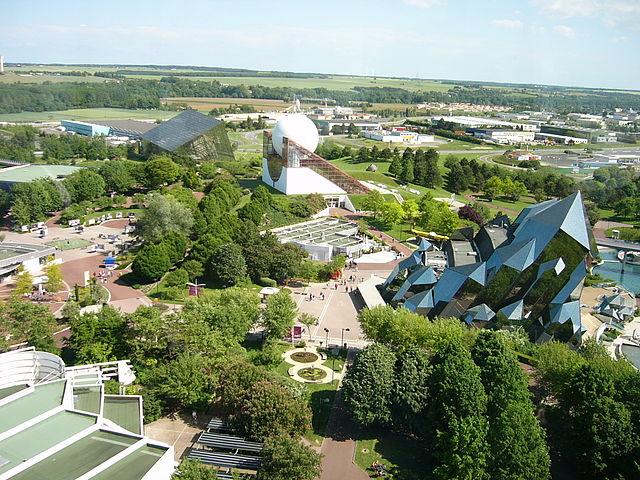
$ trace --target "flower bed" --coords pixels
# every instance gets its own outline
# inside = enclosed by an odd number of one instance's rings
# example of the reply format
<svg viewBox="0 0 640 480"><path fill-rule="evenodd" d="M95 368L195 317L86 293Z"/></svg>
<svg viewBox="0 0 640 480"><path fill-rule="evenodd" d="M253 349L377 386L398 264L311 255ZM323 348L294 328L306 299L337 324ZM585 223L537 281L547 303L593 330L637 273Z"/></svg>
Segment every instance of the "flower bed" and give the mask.
<svg viewBox="0 0 640 480"><path fill-rule="evenodd" d="M298 371L297 373L302 379L313 381L317 381L321 380L326 377L327 373L323 370L318 368L312 367L307 367Z"/></svg>
<svg viewBox="0 0 640 480"><path fill-rule="evenodd" d="M301 363L312 363L318 360L320 358L317 354L310 352L295 352L289 357L294 361Z"/></svg>

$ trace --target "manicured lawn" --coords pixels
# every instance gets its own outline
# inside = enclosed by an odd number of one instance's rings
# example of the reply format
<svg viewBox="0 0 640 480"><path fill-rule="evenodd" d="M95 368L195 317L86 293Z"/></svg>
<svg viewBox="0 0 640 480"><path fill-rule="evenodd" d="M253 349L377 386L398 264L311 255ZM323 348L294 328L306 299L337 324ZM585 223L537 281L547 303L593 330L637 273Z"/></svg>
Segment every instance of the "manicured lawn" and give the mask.
<svg viewBox="0 0 640 480"><path fill-rule="evenodd" d="M362 433L357 441L355 457L355 463L371 477L378 478L371 466L377 461L385 465L387 474L395 480L426 480L430 478L434 466L426 464L427 453L423 444L416 440L390 431L377 435Z"/></svg>
<svg viewBox="0 0 640 480"><path fill-rule="evenodd" d="M474 197L480 201L484 202L488 202L498 206L504 208L518 212L525 208L536 204L535 201L524 200L512 201L506 199L502 197L494 199L490 201L481 195L474 195Z"/></svg>
<svg viewBox="0 0 640 480"><path fill-rule="evenodd" d="M640 228L634 228L624 227L622 228L616 228L620 233L620 239L622 240L634 242L640 242ZM605 235L608 237L613 237L613 228L605 230Z"/></svg>
<svg viewBox="0 0 640 480"><path fill-rule="evenodd" d="M135 213L136 217L142 213L143 209L139 208L122 208L118 209L112 209L95 212L90 213L85 216L85 225L89 219L94 219L101 218L102 215L106 215L111 212L113 218L111 220L127 219L129 213ZM122 212L122 217L119 219L116 218L116 212Z"/></svg>
<svg viewBox="0 0 640 480"><path fill-rule="evenodd" d="M91 242L78 238L72 238L68 239L58 240L47 243L47 245L55 247L61 250L68 250L80 248L85 247L91 245Z"/></svg>
<svg viewBox="0 0 640 480"><path fill-rule="evenodd" d="M333 382L322 384L309 383L305 384L309 394L309 405L312 411L312 429L306 432L304 436L313 446L320 446L324 438L328 421L331 413L339 380L336 378ZM322 364L332 369L337 373L341 372L344 365L345 357L344 353L333 356L330 351L325 351L327 358ZM274 370L285 377L289 377L288 371L292 365L286 362L282 361ZM280 346L283 352L291 348L289 344L281 343Z"/></svg>

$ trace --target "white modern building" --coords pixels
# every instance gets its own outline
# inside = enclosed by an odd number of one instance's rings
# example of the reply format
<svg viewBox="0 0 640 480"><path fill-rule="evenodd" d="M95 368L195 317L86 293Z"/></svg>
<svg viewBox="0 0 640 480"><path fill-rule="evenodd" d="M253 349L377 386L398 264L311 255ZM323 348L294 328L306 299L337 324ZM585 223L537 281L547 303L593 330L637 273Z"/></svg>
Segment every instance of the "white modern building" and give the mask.
<svg viewBox="0 0 640 480"><path fill-rule="evenodd" d="M416 132L379 129L381 130L366 130L361 132L362 137L387 143L402 143L406 144L429 143L436 141L433 135L420 134Z"/></svg>
<svg viewBox="0 0 640 480"><path fill-rule="evenodd" d="M538 130L538 126L534 124L510 122L490 118L469 116L438 116L431 117L433 122L439 121L443 121L470 128L493 127L502 127L515 129L515 128L526 131L534 131Z"/></svg>
<svg viewBox="0 0 640 480"><path fill-rule="evenodd" d="M537 132L535 135L535 140L537 140L549 143L562 144L587 144L589 139L583 138L563 135Z"/></svg>
<svg viewBox="0 0 640 480"><path fill-rule="evenodd" d="M314 123L305 116L300 114L294 114L286 117L277 124L273 132L264 132L263 167L262 181L287 195L316 193L325 194L364 194L369 193L369 189L357 180L314 153L319 141L319 135Z"/></svg>
<svg viewBox="0 0 640 480"><path fill-rule="evenodd" d="M506 144L513 145L523 143L528 143L533 142L536 133L532 131L512 130L502 130L480 129L474 129L473 133L475 137L501 144Z"/></svg>
<svg viewBox="0 0 640 480"><path fill-rule="evenodd" d="M51 480L85 479L100 480L169 480L174 470L174 451L172 446L149 439L143 432L142 397L133 395L109 395L104 393L104 381L112 378L123 384L130 384L136 378L127 361L71 367L66 367L61 358L50 353L37 351L30 348L0 354L0 480L46 479Z"/></svg>
<svg viewBox="0 0 640 480"><path fill-rule="evenodd" d="M343 255L349 258L359 257L363 251L372 247L365 240L357 235L359 228L357 224L332 217L321 217L313 220L270 230L281 243L293 243L308 252L311 259L329 262L334 256Z"/></svg>

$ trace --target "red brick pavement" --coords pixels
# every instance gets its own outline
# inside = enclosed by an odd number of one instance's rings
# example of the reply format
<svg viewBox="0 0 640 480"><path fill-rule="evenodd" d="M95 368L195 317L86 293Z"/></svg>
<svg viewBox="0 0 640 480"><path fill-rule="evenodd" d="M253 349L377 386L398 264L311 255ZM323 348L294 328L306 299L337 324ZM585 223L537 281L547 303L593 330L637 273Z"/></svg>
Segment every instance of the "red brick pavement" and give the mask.
<svg viewBox="0 0 640 480"><path fill-rule="evenodd" d="M108 271L100 267L103 262L105 257L100 254L97 254L66 262L61 265L61 269L65 280L72 289L75 284L82 285L84 281L83 272L88 270L93 278L93 272ZM107 282L101 285L107 288L111 294L111 301L122 300L140 297L143 295L140 292L125 284L119 280L119 276L129 272L129 269L113 271L113 277L107 277Z"/></svg>

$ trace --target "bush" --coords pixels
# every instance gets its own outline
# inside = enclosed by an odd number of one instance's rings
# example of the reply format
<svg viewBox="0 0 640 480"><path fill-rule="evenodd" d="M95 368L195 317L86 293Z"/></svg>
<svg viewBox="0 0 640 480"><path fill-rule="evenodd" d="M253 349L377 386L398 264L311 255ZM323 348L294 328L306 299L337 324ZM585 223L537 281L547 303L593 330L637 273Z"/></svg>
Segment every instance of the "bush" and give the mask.
<svg viewBox="0 0 640 480"><path fill-rule="evenodd" d="M168 287L162 290L160 294L160 297L165 300L182 300L184 297L184 293L185 291L183 287L174 286L172 287Z"/></svg>
<svg viewBox="0 0 640 480"><path fill-rule="evenodd" d="M274 280L270 278L266 277L260 277L257 283L261 286L266 287L277 287L277 282Z"/></svg>
<svg viewBox="0 0 640 480"><path fill-rule="evenodd" d="M132 271L137 277L143 281L150 282L160 279L171 267L171 262L165 247L159 244L151 244L141 249L132 264Z"/></svg>
<svg viewBox="0 0 640 480"><path fill-rule="evenodd" d="M180 287L184 288L186 284L189 280L189 276L187 272L183 267L178 269L174 270L167 273L164 278L165 285L168 287Z"/></svg>

